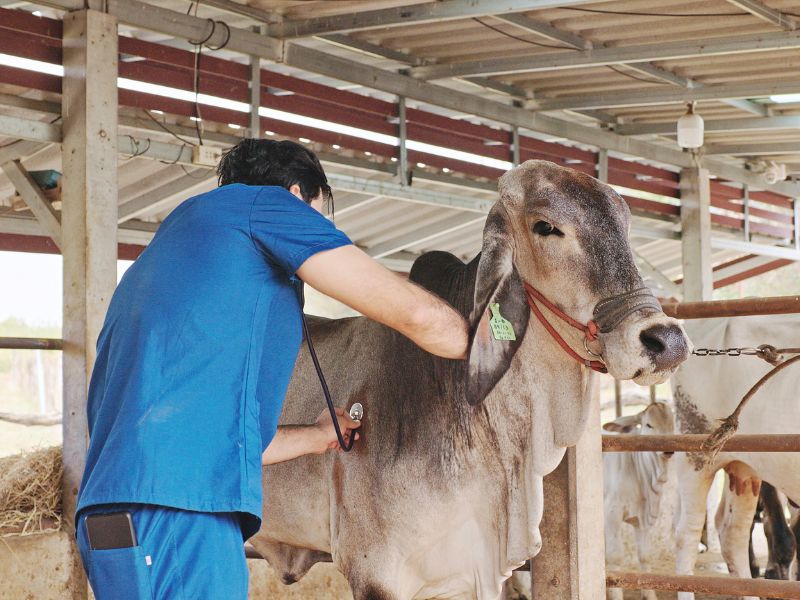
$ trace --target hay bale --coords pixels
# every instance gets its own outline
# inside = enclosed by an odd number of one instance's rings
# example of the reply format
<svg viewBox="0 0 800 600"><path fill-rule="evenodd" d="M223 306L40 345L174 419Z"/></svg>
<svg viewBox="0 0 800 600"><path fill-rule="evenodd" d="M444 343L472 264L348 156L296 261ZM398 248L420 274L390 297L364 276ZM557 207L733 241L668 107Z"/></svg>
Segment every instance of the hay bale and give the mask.
<svg viewBox="0 0 800 600"><path fill-rule="evenodd" d="M62 514L62 493L61 489L63 469L61 447L52 447L7 457L0 459L0 537L25 536L60 529Z"/></svg>

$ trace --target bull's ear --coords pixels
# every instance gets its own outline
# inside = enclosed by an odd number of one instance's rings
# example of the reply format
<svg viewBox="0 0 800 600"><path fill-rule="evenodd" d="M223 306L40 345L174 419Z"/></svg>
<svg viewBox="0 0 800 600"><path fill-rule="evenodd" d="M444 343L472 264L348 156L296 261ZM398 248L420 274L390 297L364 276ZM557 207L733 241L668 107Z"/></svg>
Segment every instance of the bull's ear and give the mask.
<svg viewBox="0 0 800 600"><path fill-rule="evenodd" d="M522 280L513 264L513 254L514 246L511 229L504 208L498 204L489 213L483 235L483 248L477 272L473 309L470 317L471 339L466 386L466 398L470 405L478 405L488 395L507 370L526 332L529 318L529 309Z"/></svg>
<svg viewBox="0 0 800 600"><path fill-rule="evenodd" d="M624 416L615 419L614 421L608 422L603 425L603 429L609 431L620 433L628 433L637 427L640 422L640 414Z"/></svg>

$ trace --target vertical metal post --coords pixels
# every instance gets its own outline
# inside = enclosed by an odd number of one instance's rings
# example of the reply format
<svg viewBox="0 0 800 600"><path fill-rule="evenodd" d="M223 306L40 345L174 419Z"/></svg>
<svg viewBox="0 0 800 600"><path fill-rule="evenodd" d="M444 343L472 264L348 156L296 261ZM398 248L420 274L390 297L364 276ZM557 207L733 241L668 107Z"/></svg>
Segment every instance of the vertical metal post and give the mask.
<svg viewBox="0 0 800 600"><path fill-rule="evenodd" d="M407 142L407 128L406 101L405 97L400 96L398 99L398 127L399 149L399 154L397 176L398 180L401 185L405 186L410 184L410 172L408 163Z"/></svg>
<svg viewBox="0 0 800 600"><path fill-rule="evenodd" d="M249 137L254 138L262 138L261 133L259 109L261 104L261 65L259 56L250 56L250 104ZM253 31L257 33L262 33L262 26L254 26Z"/></svg>
<svg viewBox="0 0 800 600"><path fill-rule="evenodd" d="M517 166L521 163L520 140L519 128L515 126L512 129L512 143L511 154L512 162L513 166Z"/></svg>
<svg viewBox="0 0 800 600"><path fill-rule="evenodd" d="M605 600L605 563L601 434L599 405L596 394L592 401L586 429L576 445L567 449L564 458L556 470L544 478L544 509L540 528L543 542L541 553L531 560L532 598L552 600Z"/></svg>
<svg viewBox="0 0 800 600"><path fill-rule="evenodd" d="M597 179L603 182L608 183L608 150L603 148L598 150L597 161Z"/></svg>
<svg viewBox="0 0 800 600"><path fill-rule="evenodd" d="M63 293L63 512L67 531L75 531L73 521L78 489L85 463L88 436L86 409L88 383L96 355L95 346L116 282L118 190L117 175L117 137L118 103L117 99L118 53L117 21L114 16L92 10L82 10L65 14L63 21L63 61L64 69L62 104L64 139L62 153L64 176L62 215ZM82 568L76 554L71 575L71 599L86 598L87 588Z"/></svg>
<svg viewBox="0 0 800 600"><path fill-rule="evenodd" d="M743 216L744 220L743 225L743 235L746 242L751 242L750 221L750 208L749 185L744 183L742 192L743 208Z"/></svg>
<svg viewBox="0 0 800 600"><path fill-rule="evenodd" d="M681 170L680 181L681 205L680 209L682 237L683 295L684 301L703 301L711 299L713 291L713 274L711 260L710 180L708 170L700 168L685 168Z"/></svg>
<svg viewBox="0 0 800 600"><path fill-rule="evenodd" d="M798 202L798 198L793 198L793 219L794 241L795 250L800 251L800 205Z"/></svg>
<svg viewBox="0 0 800 600"><path fill-rule="evenodd" d="M615 407L615 417L618 418L622 416L622 400L621 385L621 381L614 378Z"/></svg>

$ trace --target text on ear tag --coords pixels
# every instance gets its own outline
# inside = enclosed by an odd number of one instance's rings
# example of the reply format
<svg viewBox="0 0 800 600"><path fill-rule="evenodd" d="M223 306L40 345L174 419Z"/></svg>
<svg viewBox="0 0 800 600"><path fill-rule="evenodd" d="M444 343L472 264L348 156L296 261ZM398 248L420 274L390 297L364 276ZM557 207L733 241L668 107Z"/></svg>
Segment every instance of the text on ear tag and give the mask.
<svg viewBox="0 0 800 600"><path fill-rule="evenodd" d="M515 341L516 338L512 323L503 317L500 313L500 305L497 303L493 303L488 306L492 314L489 323L494 339L502 341Z"/></svg>

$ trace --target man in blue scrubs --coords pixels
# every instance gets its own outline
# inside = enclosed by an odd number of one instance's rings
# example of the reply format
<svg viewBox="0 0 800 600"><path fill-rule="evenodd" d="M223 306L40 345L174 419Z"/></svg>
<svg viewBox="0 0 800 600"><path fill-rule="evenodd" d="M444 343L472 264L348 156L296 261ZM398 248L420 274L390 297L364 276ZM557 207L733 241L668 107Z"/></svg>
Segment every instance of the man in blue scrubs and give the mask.
<svg viewBox="0 0 800 600"><path fill-rule="evenodd" d="M186 200L165 219L149 246L127 271L114 294L97 345L97 357L89 389L88 410L90 442L76 520L79 550L97 600L160 599L246 599L247 572L242 543L259 529L262 508L261 466L336 447L336 435L324 411L316 423L285 427L276 425L302 337L298 288L302 281L404 334L426 350L449 359L466 356L468 327L460 315L443 301L390 272L364 254L321 213L332 192L316 155L294 142L247 139L228 151L218 167L220 188ZM349 437L359 425L340 410L339 424Z"/></svg>

